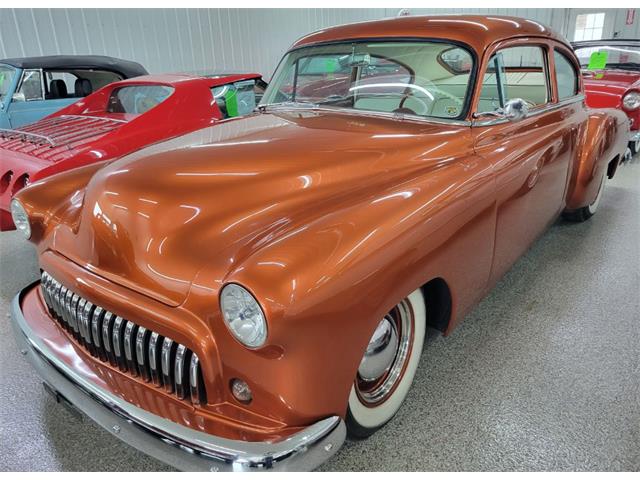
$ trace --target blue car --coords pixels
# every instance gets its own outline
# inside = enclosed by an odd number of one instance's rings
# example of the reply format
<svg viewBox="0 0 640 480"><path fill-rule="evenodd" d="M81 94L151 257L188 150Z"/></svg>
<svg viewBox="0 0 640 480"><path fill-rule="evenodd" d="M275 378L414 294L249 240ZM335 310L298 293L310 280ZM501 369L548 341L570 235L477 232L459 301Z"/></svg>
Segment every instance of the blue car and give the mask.
<svg viewBox="0 0 640 480"><path fill-rule="evenodd" d="M23 125L34 122L70 104L100 88L112 82L148 74L145 68L138 63L105 56L45 56L41 57L15 58L0 60L0 129L16 129Z"/></svg>

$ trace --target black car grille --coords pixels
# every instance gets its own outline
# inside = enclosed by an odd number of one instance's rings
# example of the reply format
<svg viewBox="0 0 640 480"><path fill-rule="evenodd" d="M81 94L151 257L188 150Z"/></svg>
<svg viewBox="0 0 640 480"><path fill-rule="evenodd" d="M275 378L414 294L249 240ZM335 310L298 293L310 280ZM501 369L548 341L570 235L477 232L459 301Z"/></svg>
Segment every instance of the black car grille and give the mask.
<svg viewBox="0 0 640 480"><path fill-rule="evenodd" d="M189 349L169 338L147 329L91 303L68 289L46 272L43 271L41 281L42 293L51 314L91 355L104 361L135 377L140 377L145 381L176 395L179 399L187 399L197 406L206 402L206 395L202 373L197 355Z"/></svg>

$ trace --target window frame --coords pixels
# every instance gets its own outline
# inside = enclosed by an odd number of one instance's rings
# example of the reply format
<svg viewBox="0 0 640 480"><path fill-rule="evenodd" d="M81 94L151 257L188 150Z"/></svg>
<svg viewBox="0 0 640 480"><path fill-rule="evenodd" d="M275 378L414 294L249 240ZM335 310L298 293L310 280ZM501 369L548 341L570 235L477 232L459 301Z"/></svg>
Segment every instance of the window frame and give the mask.
<svg viewBox="0 0 640 480"><path fill-rule="evenodd" d="M22 69L19 81L15 90L15 93L20 93L24 83L26 75L30 72L39 72L40 76L40 88L41 94L40 98L35 98L27 99L25 98L24 102L42 101L46 101L45 92L44 77L44 73L42 68L31 68L27 69Z"/></svg>
<svg viewBox="0 0 640 480"><path fill-rule="evenodd" d="M578 97L583 94L582 76L579 61L577 62L578 66L577 68L574 60L575 54L570 54L568 49L555 45L554 45L552 50L553 52L553 66L555 82L555 99L556 103L564 102ZM567 60L574 72L576 79L576 92L572 95L565 98L560 98L559 86L557 72L555 57L555 52L563 56Z"/></svg>
<svg viewBox="0 0 640 480"><path fill-rule="evenodd" d="M431 117L416 115L405 115L405 117L420 121L443 124L463 124L470 125L473 116L472 111L476 88L478 84L478 73L481 67L480 62L482 58L474 48L462 41L451 39L424 37L400 36L391 36L387 37L373 37L351 38L303 44L287 50L278 63L265 92L265 96L273 84L273 80L289 54L304 48L342 44L347 42L354 43L384 43L405 42L440 43L462 48L468 52L472 59L472 67L469 73L469 79L462 110L459 116L450 118ZM342 109L364 115L391 117L395 116L386 112L382 112L348 109ZM269 105L261 102L257 106L263 108ZM339 110L338 106L329 108Z"/></svg>
<svg viewBox="0 0 640 480"><path fill-rule="evenodd" d="M553 49L552 43L536 38L534 42L526 38L511 38L503 41L497 42L489 49L485 52L486 64L483 60L482 71L478 71L477 78L477 89L476 87L473 101L472 124L478 126L508 120L501 118L493 118L480 120L480 118L496 113L495 111L489 112L482 112L478 111L478 105L484 81L484 77L490 64L490 60L498 53L506 49L518 47L537 47L541 49L543 57L543 72L546 78L547 100L543 103L534 107L529 110L529 117L537 114L538 112L543 111L557 103L557 97L554 91L555 82L552 82L551 73L551 65L550 54ZM555 64L553 78L555 81Z"/></svg>

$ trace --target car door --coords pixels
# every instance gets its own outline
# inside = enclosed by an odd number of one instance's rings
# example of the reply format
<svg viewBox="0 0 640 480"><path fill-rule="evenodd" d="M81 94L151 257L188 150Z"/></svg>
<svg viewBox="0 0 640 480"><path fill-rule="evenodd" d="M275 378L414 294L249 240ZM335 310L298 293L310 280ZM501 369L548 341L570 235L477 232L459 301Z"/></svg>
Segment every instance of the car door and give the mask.
<svg viewBox="0 0 640 480"><path fill-rule="evenodd" d="M46 79L42 69L24 69L18 88L8 108L8 114L10 126L15 129L27 124L32 123L45 117L78 100L66 92L62 97L57 98L49 93L45 85Z"/></svg>
<svg viewBox="0 0 640 480"><path fill-rule="evenodd" d="M486 64L478 97L473 131L476 152L490 162L494 171L496 192L496 220L495 243L490 282L496 282L526 250L531 244L557 217L562 209L576 133L571 123L566 121L567 111L557 104L550 74L550 45L542 41L534 44L528 39L504 43L494 50ZM500 113L508 100L523 99L528 104L529 114L517 120L508 120Z"/></svg>

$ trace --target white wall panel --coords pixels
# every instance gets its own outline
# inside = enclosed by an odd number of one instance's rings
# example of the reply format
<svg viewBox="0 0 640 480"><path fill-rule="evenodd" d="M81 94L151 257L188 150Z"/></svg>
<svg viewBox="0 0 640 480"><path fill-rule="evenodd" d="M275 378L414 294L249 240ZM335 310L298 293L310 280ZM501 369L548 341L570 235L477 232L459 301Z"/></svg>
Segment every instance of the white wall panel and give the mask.
<svg viewBox="0 0 640 480"><path fill-rule="evenodd" d="M0 9L0 57L63 54L102 54L135 60L143 64L151 73L176 72L257 71L269 77L283 53L296 39L312 31L338 24L395 16L400 9L116 9ZM512 15L540 21L567 35L572 34L575 15L570 9L517 9L411 9L412 14L470 13ZM625 26L626 9L610 9L605 11L611 20L612 31L620 31L623 37L640 37L640 18L636 18L634 26Z"/></svg>

